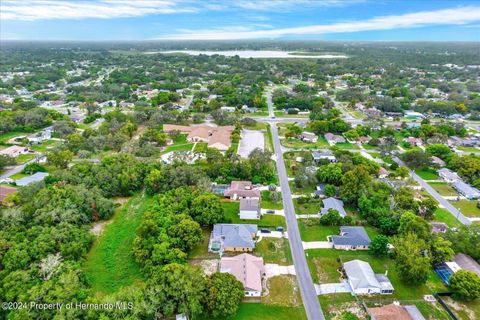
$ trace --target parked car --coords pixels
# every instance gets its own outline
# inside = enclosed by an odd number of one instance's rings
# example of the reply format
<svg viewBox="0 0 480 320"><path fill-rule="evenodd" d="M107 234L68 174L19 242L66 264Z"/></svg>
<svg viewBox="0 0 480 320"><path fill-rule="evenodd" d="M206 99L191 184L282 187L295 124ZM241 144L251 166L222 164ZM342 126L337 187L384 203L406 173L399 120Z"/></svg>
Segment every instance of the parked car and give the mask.
<svg viewBox="0 0 480 320"><path fill-rule="evenodd" d="M276 226L276 231L278 231L283 232L284 230L284 228L280 226L278 226L277 228Z"/></svg>
<svg viewBox="0 0 480 320"><path fill-rule="evenodd" d="M263 233L271 233L271 231L267 229L261 229L260 232Z"/></svg>
<svg viewBox="0 0 480 320"><path fill-rule="evenodd" d="M265 212L268 214L274 214L275 212L276 211L270 209Z"/></svg>

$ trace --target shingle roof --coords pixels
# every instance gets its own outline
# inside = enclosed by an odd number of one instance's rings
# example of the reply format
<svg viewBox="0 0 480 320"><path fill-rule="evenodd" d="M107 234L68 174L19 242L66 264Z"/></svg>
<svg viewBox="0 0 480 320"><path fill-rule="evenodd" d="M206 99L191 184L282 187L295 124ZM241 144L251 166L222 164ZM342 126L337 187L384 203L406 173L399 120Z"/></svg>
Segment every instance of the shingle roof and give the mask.
<svg viewBox="0 0 480 320"><path fill-rule="evenodd" d="M240 199L240 210L243 211L241 210L254 211L252 210L258 211L259 209L259 199L257 198L250 198L248 199Z"/></svg>
<svg viewBox="0 0 480 320"><path fill-rule="evenodd" d="M362 246L366 246L370 245L370 239L364 228L362 227L342 226L340 229L340 236L335 235L331 237L334 245L341 245Z"/></svg>
<svg viewBox="0 0 480 320"><path fill-rule="evenodd" d="M411 320L413 319L405 308L402 306L394 304L391 304L380 307L368 308L369 313L374 316L375 320Z"/></svg>
<svg viewBox="0 0 480 320"><path fill-rule="evenodd" d="M459 253L452 259L455 263L463 269L468 270L474 272L478 275L480 276L480 265L471 257L465 254L461 253Z"/></svg>
<svg viewBox="0 0 480 320"><path fill-rule="evenodd" d="M227 272L235 276L243 285L245 289L249 289L258 291L262 291L262 276L265 272L264 269L263 258L254 256L250 254L245 253L232 257L222 257L220 264L221 272Z"/></svg>
<svg viewBox="0 0 480 320"><path fill-rule="evenodd" d="M380 284L375 275L372 269L368 263L364 261L358 260L354 260L345 262L343 266L348 278L349 279L354 290L362 288L369 288L373 287L380 288Z"/></svg>
<svg viewBox="0 0 480 320"><path fill-rule="evenodd" d="M453 182L453 187L462 194L466 196L473 197L478 197L480 196L480 192L479 190L460 180L458 180Z"/></svg>
<svg viewBox="0 0 480 320"><path fill-rule="evenodd" d="M344 209L343 204L344 206L343 201L337 199L332 197L322 200L323 204L323 208L321 210L320 214L322 215L327 214L329 209L333 209L337 210L342 217L346 217L346 212Z"/></svg>
<svg viewBox="0 0 480 320"><path fill-rule="evenodd" d="M224 247L237 248L255 248L255 242L252 237L252 234L257 232L258 228L257 225L251 224L215 224L212 232L214 236L221 237L223 238Z"/></svg>

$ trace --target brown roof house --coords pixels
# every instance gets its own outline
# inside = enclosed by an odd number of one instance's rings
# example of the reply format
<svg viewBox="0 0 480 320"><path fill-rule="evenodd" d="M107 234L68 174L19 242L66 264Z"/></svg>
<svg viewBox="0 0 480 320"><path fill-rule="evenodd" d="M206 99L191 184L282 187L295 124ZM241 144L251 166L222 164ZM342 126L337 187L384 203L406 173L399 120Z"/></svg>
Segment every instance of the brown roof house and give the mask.
<svg viewBox="0 0 480 320"><path fill-rule="evenodd" d="M262 292L262 278L265 273L263 258L254 256L248 253L244 253L233 257L222 257L220 263L220 271L229 273L235 276L243 284L245 291L245 297L260 297Z"/></svg>
<svg viewBox="0 0 480 320"><path fill-rule="evenodd" d="M225 190L224 195L226 198L234 199L233 200L245 198L260 198L261 196L260 190L258 189L253 188L252 182L248 181L232 181L230 186L229 188Z"/></svg>
<svg viewBox="0 0 480 320"><path fill-rule="evenodd" d="M406 305L404 306L394 303L380 307L368 308L368 312L372 320L426 320L415 305Z"/></svg>
<svg viewBox="0 0 480 320"><path fill-rule="evenodd" d="M187 126L166 124L163 126L163 130L165 133L169 133L173 131L177 131L188 134L187 140L191 142L204 142L208 143L208 147L217 149L223 151L225 151L229 149L231 145L231 135L235 127L233 126L216 126L207 124L193 125Z"/></svg>

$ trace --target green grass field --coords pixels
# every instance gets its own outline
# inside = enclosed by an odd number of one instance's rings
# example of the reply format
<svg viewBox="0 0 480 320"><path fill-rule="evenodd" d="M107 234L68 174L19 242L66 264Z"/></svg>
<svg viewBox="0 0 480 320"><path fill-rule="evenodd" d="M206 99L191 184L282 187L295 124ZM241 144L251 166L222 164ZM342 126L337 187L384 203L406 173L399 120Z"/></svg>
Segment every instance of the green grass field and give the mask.
<svg viewBox="0 0 480 320"><path fill-rule="evenodd" d="M307 319L306 314L303 307L289 307L266 304L252 303L242 303L236 315L228 320L289 320L293 319L298 320L302 320Z"/></svg>
<svg viewBox="0 0 480 320"><path fill-rule="evenodd" d="M428 184L437 191L440 195L445 196L458 196L458 194L455 189L445 182L431 182Z"/></svg>
<svg viewBox="0 0 480 320"><path fill-rule="evenodd" d="M9 132L1 134L0 135L0 144L4 144L8 142L7 141L14 137L21 136L25 136L33 133L27 133L19 131L12 131L14 132Z"/></svg>
<svg viewBox="0 0 480 320"><path fill-rule="evenodd" d="M265 263L274 263L282 265L292 265L293 263L289 244L288 239L282 238L281 239L275 238L262 238L261 242L257 242L255 250L255 254L259 255L263 257Z"/></svg>
<svg viewBox="0 0 480 320"><path fill-rule="evenodd" d="M441 208L437 208L435 212L434 213L434 220L437 221L442 222L448 225L450 228L459 227L462 225L456 218L445 209Z"/></svg>
<svg viewBox="0 0 480 320"><path fill-rule="evenodd" d="M459 201L450 201L451 204L460 211L466 216L471 217L480 217L480 210L477 206L477 201L475 200L461 200Z"/></svg>
<svg viewBox="0 0 480 320"><path fill-rule="evenodd" d="M311 149L328 148L329 146L324 137L320 136L319 135L317 143L313 143L305 142L295 138L281 139L281 144L286 147L296 149Z"/></svg>
<svg viewBox="0 0 480 320"><path fill-rule="evenodd" d="M293 201L295 209L295 213L298 214L318 214L320 210L320 201L316 199L312 199L307 202L308 203L299 204L298 202L298 198L294 198Z"/></svg>
<svg viewBox="0 0 480 320"><path fill-rule="evenodd" d="M421 177L424 180L438 180L439 178L435 170L431 168L421 168L423 169L418 169L415 171L417 175Z"/></svg>
<svg viewBox="0 0 480 320"><path fill-rule="evenodd" d="M140 266L135 261L132 250L137 227L140 225L143 214L151 202L151 198L146 198L139 196L134 196L123 207L119 208L109 223L95 242L87 257L85 264L85 274L94 292L105 293L113 293L122 287L130 285L143 280Z"/></svg>
<svg viewBox="0 0 480 320"><path fill-rule="evenodd" d="M318 223L318 219L312 219L304 219L298 220L298 224L300 232L301 238L304 241L327 241L326 237L330 235L335 235L339 234L339 226L323 226Z"/></svg>
<svg viewBox="0 0 480 320"><path fill-rule="evenodd" d="M261 208L268 209L279 210L283 209L283 203L281 199L277 200L279 201L274 202L269 199L270 191L266 190L265 190L261 192Z"/></svg>
<svg viewBox="0 0 480 320"><path fill-rule="evenodd" d="M224 209L225 217L225 221L228 223L256 224L259 227L265 227L274 228L278 226L286 227L285 217L278 215L266 214L262 215L261 219L257 220L244 220L240 219L239 214L239 202L230 201L223 201L222 205Z"/></svg>

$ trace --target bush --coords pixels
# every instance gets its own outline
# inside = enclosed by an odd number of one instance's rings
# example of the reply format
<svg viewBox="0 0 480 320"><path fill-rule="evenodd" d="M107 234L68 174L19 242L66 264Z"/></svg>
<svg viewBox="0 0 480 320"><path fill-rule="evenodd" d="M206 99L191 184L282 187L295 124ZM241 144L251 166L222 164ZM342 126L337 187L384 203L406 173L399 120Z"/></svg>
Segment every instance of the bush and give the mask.
<svg viewBox="0 0 480 320"><path fill-rule="evenodd" d="M469 301L475 300L480 297L480 277L475 273L471 271L464 270L460 270L454 274L450 278L450 287L454 293L454 297L458 299Z"/></svg>
<svg viewBox="0 0 480 320"><path fill-rule="evenodd" d="M47 169L42 165L38 163L30 163L26 165L22 171L23 174L33 174L39 172L47 172Z"/></svg>

